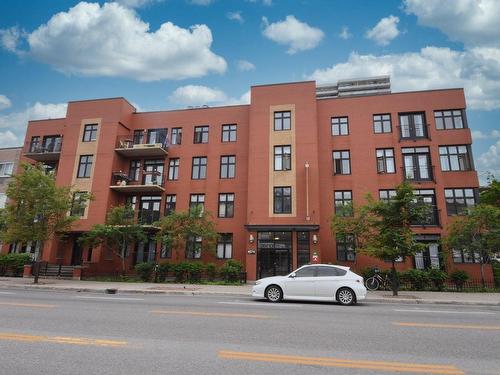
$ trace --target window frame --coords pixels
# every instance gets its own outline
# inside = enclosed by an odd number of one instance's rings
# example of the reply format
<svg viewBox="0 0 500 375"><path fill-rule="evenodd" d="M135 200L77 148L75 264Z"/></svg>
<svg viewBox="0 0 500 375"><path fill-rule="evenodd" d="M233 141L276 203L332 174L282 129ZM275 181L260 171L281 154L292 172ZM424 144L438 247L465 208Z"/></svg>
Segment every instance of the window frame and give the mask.
<svg viewBox="0 0 500 375"><path fill-rule="evenodd" d="M12 175L14 170L14 165L15 163L11 161L0 161L0 178L4 177L8 178L13 176Z"/></svg>
<svg viewBox="0 0 500 375"><path fill-rule="evenodd" d="M189 205L189 211L198 206L201 206L201 212L202 214L205 210L205 194L203 193L192 193L190 194ZM195 198L197 199L192 199Z"/></svg>
<svg viewBox="0 0 500 375"><path fill-rule="evenodd" d="M97 123L94 123L90 124L85 124L82 138L82 142L92 142L97 140L98 125Z"/></svg>
<svg viewBox="0 0 500 375"><path fill-rule="evenodd" d="M191 179L194 180L203 180L207 178L207 157L205 156L195 156L193 157L192 158L192 168Z"/></svg>
<svg viewBox="0 0 500 375"><path fill-rule="evenodd" d="M169 215L171 213L176 211L176 194L166 194L165 196L164 215L165 216Z"/></svg>
<svg viewBox="0 0 500 375"><path fill-rule="evenodd" d="M170 181L174 181L179 179L179 174L180 158L169 158L169 166L167 178Z"/></svg>
<svg viewBox="0 0 500 375"><path fill-rule="evenodd" d="M465 109L447 109L435 110L434 113L435 126L436 130L451 130L464 129L468 128L465 113ZM461 127L456 127L456 118L460 118ZM452 127L451 128L447 127L447 119L450 119ZM446 115L445 112L450 112L450 115ZM455 114L455 112L459 112L459 115ZM442 127L438 126L439 122Z"/></svg>
<svg viewBox="0 0 500 375"><path fill-rule="evenodd" d="M335 240L336 246L336 257L337 261L344 262L354 262L356 259L356 254L355 239L353 234L346 234L341 238L337 235ZM352 259L348 259L350 254ZM344 254L344 257L339 255ZM342 251L338 250L342 248ZM351 246L351 249L348 247Z"/></svg>
<svg viewBox="0 0 500 375"><path fill-rule="evenodd" d="M334 175L350 175L352 172L350 154L350 150L333 150L332 152L333 168ZM348 173L344 173L344 161L348 161L347 162ZM340 171L338 171L336 159L340 161ZM335 154L339 154L341 158L335 158ZM344 153L347 153L347 158L344 157Z"/></svg>
<svg viewBox="0 0 500 375"><path fill-rule="evenodd" d="M376 157L377 173L380 174L394 174L396 173L396 169L395 154L394 148L377 148L376 151ZM388 172L388 160L392 160L392 172ZM386 155L389 151L393 154L391 155ZM378 156L379 152L383 153L380 157L379 154ZM380 168L382 165L382 171Z"/></svg>
<svg viewBox="0 0 500 375"><path fill-rule="evenodd" d="M88 193L89 192L83 191L78 191L73 193L73 194L70 211L70 216L80 217L80 218L85 216L85 212L87 207L86 200L81 199L82 195L84 195ZM79 206L81 203L81 207L76 208L75 206L78 202Z"/></svg>
<svg viewBox="0 0 500 375"><path fill-rule="evenodd" d="M282 111L274 111L273 118L273 130L276 131L290 131L292 127L292 120L291 111L289 110L286 110ZM288 127L284 126L286 122L285 120L289 120L288 123ZM288 116L285 115L288 114Z"/></svg>
<svg viewBox="0 0 500 375"><path fill-rule="evenodd" d="M390 113L382 113L378 114L373 114L372 116L373 126L373 130L374 134L385 134L392 133L392 117ZM387 125L387 121L388 121L389 131L385 131L385 126ZM380 130L382 131L378 131L377 132L376 127L379 123L380 125ZM388 119L383 117L388 115ZM380 117L381 118L376 118L376 117Z"/></svg>
<svg viewBox="0 0 500 375"><path fill-rule="evenodd" d="M237 140L237 124L223 124L221 127L221 142L223 143L236 142ZM227 136L227 138L225 141L225 136Z"/></svg>
<svg viewBox="0 0 500 375"><path fill-rule="evenodd" d="M84 155L80 155L79 160L76 179L77 178L91 178L92 174L93 160L94 162L93 157L95 155L90 154L86 154ZM86 158L85 162L83 159ZM89 159L90 157L90 161L89 163ZM83 167L83 172L82 170Z"/></svg>
<svg viewBox="0 0 500 375"><path fill-rule="evenodd" d="M219 193L218 198L218 218L233 218L234 216L234 210L235 194L233 193ZM221 216L221 212L222 210L223 214Z"/></svg>
<svg viewBox="0 0 500 375"><path fill-rule="evenodd" d="M345 136L349 135L349 117L347 116L340 116L336 117L331 117L331 135L334 136Z"/></svg>
<svg viewBox="0 0 500 375"><path fill-rule="evenodd" d="M209 126L207 125L204 125L200 126L195 126L194 128L194 132L193 143L196 144L207 144L209 140Z"/></svg>
<svg viewBox="0 0 500 375"><path fill-rule="evenodd" d="M236 155L221 155L220 160L220 165L219 178L222 179L234 179L236 175ZM225 174L223 173L225 170ZM232 174L231 176L231 172L232 170ZM233 167L232 169L230 168Z"/></svg>
<svg viewBox="0 0 500 375"><path fill-rule="evenodd" d="M233 233L219 233L216 250L216 258L219 259L232 259L233 247ZM219 256L219 246L222 245L222 256L223 257ZM228 250L229 247L229 251ZM229 256L228 255L229 252Z"/></svg>
<svg viewBox="0 0 500 375"><path fill-rule="evenodd" d="M478 204L478 197L477 188L467 187L455 187L451 188L445 188L444 191L445 200L447 215L450 216L462 216L466 215L467 210L473 207ZM457 196L457 191L462 191L462 196ZM466 191L470 190L473 195L467 195ZM463 200L463 205L456 202L461 199ZM473 204L468 204L468 200L473 199ZM451 195L447 194L451 193ZM453 200L453 202L449 201Z"/></svg>
<svg viewBox="0 0 500 375"><path fill-rule="evenodd" d="M352 190L334 190L334 212L336 216L349 217L353 216L354 212L353 207L353 201ZM346 207L350 207L349 209Z"/></svg>
<svg viewBox="0 0 500 375"><path fill-rule="evenodd" d="M201 259L202 251L202 237L198 236L189 236L187 240L186 241L185 254L185 258L188 259Z"/></svg>
<svg viewBox="0 0 500 375"><path fill-rule="evenodd" d="M292 199L292 186L277 186L273 188L273 214L291 214L293 210ZM277 211L277 202L281 200L281 211ZM287 205L287 201L289 202L289 210L284 210ZM285 195L286 188L289 190L289 194ZM278 195L277 192L281 192L281 195Z"/></svg>
<svg viewBox="0 0 500 375"><path fill-rule="evenodd" d="M172 127L171 130L170 145L181 145L182 143L182 127Z"/></svg>
<svg viewBox="0 0 500 375"><path fill-rule="evenodd" d="M292 170L292 146L290 145L276 145L273 147L274 157L274 171L288 171ZM277 161L279 160L281 164L281 168L277 168ZM288 168L285 167L285 161L288 161ZM289 152L287 154L286 150L287 148ZM276 151L278 150L279 152Z"/></svg>
<svg viewBox="0 0 500 375"><path fill-rule="evenodd" d="M425 111L416 111L412 112L404 112L398 113L399 120L400 136L400 140L430 139L429 138L428 126L427 122L426 115ZM416 124L415 119L417 115L422 115L422 131L423 135L417 135L417 128ZM402 117L408 116L408 132L409 136L403 136L403 130Z"/></svg>
<svg viewBox="0 0 500 375"><path fill-rule="evenodd" d="M438 149L441 171L444 172L455 172L472 171L474 170L471 150L470 145L466 144L461 144L459 145L439 145ZM452 159L453 161L456 155L456 162L458 166L458 169L453 169ZM443 168L443 159L446 159L448 169ZM456 153L450 153L450 148L456 148ZM460 153L460 148L465 148L465 153ZM461 161L464 166L464 168L461 167ZM446 153L441 152L446 149Z"/></svg>

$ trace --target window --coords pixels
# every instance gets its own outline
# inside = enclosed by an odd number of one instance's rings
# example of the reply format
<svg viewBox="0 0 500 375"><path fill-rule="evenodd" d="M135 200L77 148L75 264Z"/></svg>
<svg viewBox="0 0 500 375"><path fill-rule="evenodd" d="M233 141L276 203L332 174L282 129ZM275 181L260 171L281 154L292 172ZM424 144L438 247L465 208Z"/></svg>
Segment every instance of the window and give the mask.
<svg viewBox="0 0 500 375"><path fill-rule="evenodd" d="M469 154L469 147L466 145L457 145L455 146L440 146L439 150L441 166L442 171L466 171L471 170L471 160Z"/></svg>
<svg viewBox="0 0 500 375"><path fill-rule="evenodd" d="M29 152L39 152L41 144L40 143L40 136L34 136L31 138Z"/></svg>
<svg viewBox="0 0 500 375"><path fill-rule="evenodd" d="M449 215L465 215L468 208L472 208L476 203L476 198L475 189L471 188L454 188L450 189L445 189L445 194L447 213Z"/></svg>
<svg viewBox="0 0 500 375"><path fill-rule="evenodd" d="M342 151L333 151L334 171L334 175L341 174L346 174L346 175L351 173L350 160L350 151L346 150Z"/></svg>
<svg viewBox="0 0 500 375"><path fill-rule="evenodd" d="M62 136L45 136L43 139L43 145L42 143L43 152L52 152L56 153L61 151L62 140Z"/></svg>
<svg viewBox="0 0 500 375"><path fill-rule="evenodd" d="M193 157L192 162L192 179L204 179L206 178L207 158L205 157Z"/></svg>
<svg viewBox="0 0 500 375"><path fill-rule="evenodd" d="M171 142L169 142L173 145L180 145L182 141L182 128L178 127L171 129Z"/></svg>
<svg viewBox="0 0 500 375"><path fill-rule="evenodd" d="M197 259L201 258L202 242L202 237L197 236L197 237L193 236L189 236L186 242L186 258L189 259Z"/></svg>
<svg viewBox="0 0 500 375"><path fill-rule="evenodd" d="M423 226L430 225L434 226L439 224L437 207L436 205L435 194L434 190L430 189L418 189L413 191L416 197L415 204L420 206L425 204L428 208L428 210L423 217L411 223L413 225L421 225Z"/></svg>
<svg viewBox="0 0 500 375"><path fill-rule="evenodd" d="M0 177L9 177L12 175L13 171L14 163L12 162L0 162Z"/></svg>
<svg viewBox="0 0 500 375"><path fill-rule="evenodd" d="M236 157L233 155L229 155L225 156L221 156L220 163L220 178L223 179L234 178L235 176L235 161Z"/></svg>
<svg viewBox="0 0 500 375"><path fill-rule="evenodd" d="M400 127L401 133L400 135L401 139L427 138L427 128L425 120L425 115L424 112L401 114L399 114L400 122Z"/></svg>
<svg viewBox="0 0 500 375"><path fill-rule="evenodd" d="M276 131L289 130L291 129L291 112L289 111L282 111L278 112L274 112L274 130Z"/></svg>
<svg viewBox="0 0 500 375"><path fill-rule="evenodd" d="M433 176L432 172L432 168L430 164L430 155L428 147L417 147L415 148L402 148L403 160L404 167L405 179L417 181L432 180Z"/></svg>
<svg viewBox="0 0 500 375"><path fill-rule="evenodd" d="M160 159L155 160L145 160L144 162L143 181L143 185L163 185L163 178L164 160Z"/></svg>
<svg viewBox="0 0 500 375"><path fill-rule="evenodd" d="M377 169L377 173L383 174L386 173L395 173L395 166L394 151L391 147L387 149L377 149L376 151Z"/></svg>
<svg viewBox="0 0 500 375"><path fill-rule="evenodd" d="M297 232L297 267L301 267L301 266L310 263L310 232L305 231L303 232Z"/></svg>
<svg viewBox="0 0 500 375"><path fill-rule="evenodd" d="M480 263L481 258L479 254L474 252L474 253L468 252L470 251L461 250L457 250L453 249L452 251L453 257L453 262L456 263Z"/></svg>
<svg viewBox="0 0 500 375"><path fill-rule="evenodd" d="M197 207L201 207L201 212L205 211L204 210L205 196L204 194L191 194L190 196L190 200L189 207L190 211Z"/></svg>
<svg viewBox="0 0 500 375"><path fill-rule="evenodd" d="M55 175L57 172L57 162L45 162L44 164L43 162L43 167L45 170L45 174L48 175Z"/></svg>
<svg viewBox="0 0 500 375"><path fill-rule="evenodd" d="M334 204L335 214L338 216L353 216L352 195L352 191L334 191Z"/></svg>
<svg viewBox="0 0 500 375"><path fill-rule="evenodd" d="M170 160L169 158L169 163L168 180L178 180L179 172L179 158L171 158Z"/></svg>
<svg viewBox="0 0 500 375"><path fill-rule="evenodd" d="M143 144L144 142L144 130L142 129L140 130L135 130L134 132L133 139L133 143L136 144Z"/></svg>
<svg viewBox="0 0 500 375"><path fill-rule="evenodd" d="M319 266L318 268L317 277L325 277L340 276L344 276L347 272L348 271L335 267L323 266Z"/></svg>
<svg viewBox="0 0 500 375"><path fill-rule="evenodd" d="M156 258L156 241L152 239L149 239L144 242L139 242L136 244L135 263L150 262L155 262Z"/></svg>
<svg viewBox="0 0 500 375"><path fill-rule="evenodd" d="M274 169L275 171L286 170L291 170L291 146L289 145L286 145L282 146L274 146Z"/></svg>
<svg viewBox="0 0 500 375"><path fill-rule="evenodd" d="M347 135L349 134L348 125L348 117L335 117L331 118L331 131L333 136Z"/></svg>
<svg viewBox="0 0 500 375"><path fill-rule="evenodd" d="M86 199L84 199L84 196L88 193L86 192L74 192L70 212L70 216L81 217L83 217L85 213L86 205Z"/></svg>
<svg viewBox="0 0 500 375"><path fill-rule="evenodd" d="M291 187L274 187L274 214L287 214L292 212L291 206Z"/></svg>
<svg viewBox="0 0 500 375"><path fill-rule="evenodd" d="M163 258L171 258L172 256L172 251L171 246L168 245L164 243L161 244L161 248L160 257Z"/></svg>
<svg viewBox="0 0 500 375"><path fill-rule="evenodd" d="M152 224L160 219L160 214L161 196L142 196L140 199L139 215L138 217L139 223L144 225L148 225Z"/></svg>
<svg viewBox="0 0 500 375"><path fill-rule="evenodd" d="M343 236L337 235L336 243L337 253L337 261L354 261L356 256L355 252L355 248L354 237L352 234L347 234Z"/></svg>
<svg viewBox="0 0 500 375"><path fill-rule="evenodd" d="M219 204L218 217L221 218L232 218L234 215L234 193L223 193L219 194Z"/></svg>
<svg viewBox="0 0 500 375"><path fill-rule="evenodd" d="M128 196L127 198L126 196L126 201L125 205L129 207L133 210L135 211L137 202L137 196Z"/></svg>
<svg viewBox="0 0 500 375"><path fill-rule="evenodd" d="M233 234L231 233L220 233L217 245L217 258L220 259L228 259L232 258L232 246Z"/></svg>
<svg viewBox="0 0 500 375"><path fill-rule="evenodd" d="M209 127L207 126L198 126L194 128L194 139L193 143L197 144L204 143L208 143Z"/></svg>
<svg viewBox="0 0 500 375"><path fill-rule="evenodd" d="M396 190L388 189L384 190L379 190L379 198L381 201L385 201L388 202L395 198L396 196Z"/></svg>
<svg viewBox="0 0 500 375"><path fill-rule="evenodd" d="M307 277L316 277L317 271L318 266L307 266L309 267L305 267L295 272L295 276L296 278Z"/></svg>
<svg viewBox="0 0 500 375"><path fill-rule="evenodd" d="M236 141L236 137L237 125L235 124L230 124L226 125L222 125L222 142L234 142Z"/></svg>
<svg viewBox="0 0 500 375"><path fill-rule="evenodd" d="M162 146L166 146L167 142L167 129L165 128L159 128L155 129L148 129L147 132L147 144L161 144Z"/></svg>
<svg viewBox="0 0 500 375"><path fill-rule="evenodd" d="M6 194L2 193L0 193L0 209L3 208L5 208L6 204L7 198Z"/></svg>
<svg viewBox="0 0 500 375"><path fill-rule="evenodd" d="M379 133L391 133L392 131L391 115L389 114L375 114L377 115L373 115L373 127L374 133L378 134Z"/></svg>
<svg viewBox="0 0 500 375"><path fill-rule="evenodd" d="M93 155L81 155L79 161L79 165L77 174L77 178L90 178L91 174L93 159Z"/></svg>
<svg viewBox="0 0 500 375"><path fill-rule="evenodd" d="M139 181L140 178L141 162L140 160L132 160L130 163L129 174L128 176L131 181Z"/></svg>
<svg viewBox="0 0 500 375"><path fill-rule="evenodd" d="M441 111L434 111L435 122L436 124L436 129L440 130L447 129L460 129L464 128L464 117L463 110L443 110Z"/></svg>
<svg viewBox="0 0 500 375"><path fill-rule="evenodd" d="M97 138L97 136L98 124L88 124L84 126L84 130L83 137L82 141L85 142L95 141Z"/></svg>
<svg viewBox="0 0 500 375"><path fill-rule="evenodd" d="M176 195L166 195L165 206L164 215L168 215L176 210Z"/></svg>

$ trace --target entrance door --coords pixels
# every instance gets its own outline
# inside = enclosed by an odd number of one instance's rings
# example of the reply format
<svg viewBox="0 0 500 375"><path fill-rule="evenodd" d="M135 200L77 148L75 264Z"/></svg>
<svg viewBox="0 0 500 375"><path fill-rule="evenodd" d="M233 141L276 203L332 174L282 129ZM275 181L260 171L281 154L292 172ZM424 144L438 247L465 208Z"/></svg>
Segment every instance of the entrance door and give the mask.
<svg viewBox="0 0 500 375"><path fill-rule="evenodd" d="M71 264L72 266L81 265L82 263L83 250L81 246L78 241L80 235L78 235L74 237L73 242L72 255Z"/></svg>
<svg viewBox="0 0 500 375"><path fill-rule="evenodd" d="M258 277L260 278L279 275L285 275L291 272L291 257L292 249L291 232L258 232Z"/></svg>

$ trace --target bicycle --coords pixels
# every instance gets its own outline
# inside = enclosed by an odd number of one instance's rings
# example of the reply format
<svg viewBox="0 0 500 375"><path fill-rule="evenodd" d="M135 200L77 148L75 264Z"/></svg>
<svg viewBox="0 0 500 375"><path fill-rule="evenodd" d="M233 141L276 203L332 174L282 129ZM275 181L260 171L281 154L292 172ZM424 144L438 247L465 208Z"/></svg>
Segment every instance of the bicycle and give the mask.
<svg viewBox="0 0 500 375"><path fill-rule="evenodd" d="M387 287L391 285L390 277L387 273L384 278L382 275L381 277L379 269L374 269L375 274L371 277L370 277L365 281L365 285L368 290L373 291L378 290L380 286L383 289L387 289Z"/></svg>

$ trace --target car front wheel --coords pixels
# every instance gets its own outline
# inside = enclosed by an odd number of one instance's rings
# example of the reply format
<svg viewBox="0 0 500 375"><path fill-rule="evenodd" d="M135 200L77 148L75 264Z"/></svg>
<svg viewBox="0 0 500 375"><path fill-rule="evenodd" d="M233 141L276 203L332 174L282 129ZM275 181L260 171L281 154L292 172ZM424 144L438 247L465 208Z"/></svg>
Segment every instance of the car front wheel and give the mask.
<svg viewBox="0 0 500 375"><path fill-rule="evenodd" d="M276 285L270 285L266 290L265 295L266 299L270 302L279 302L282 298L282 291L280 287Z"/></svg>
<svg viewBox="0 0 500 375"><path fill-rule="evenodd" d="M336 298L339 303L343 305L351 305L355 303L356 301L355 295L353 291L351 289L347 288L341 288L337 293L337 298Z"/></svg>

